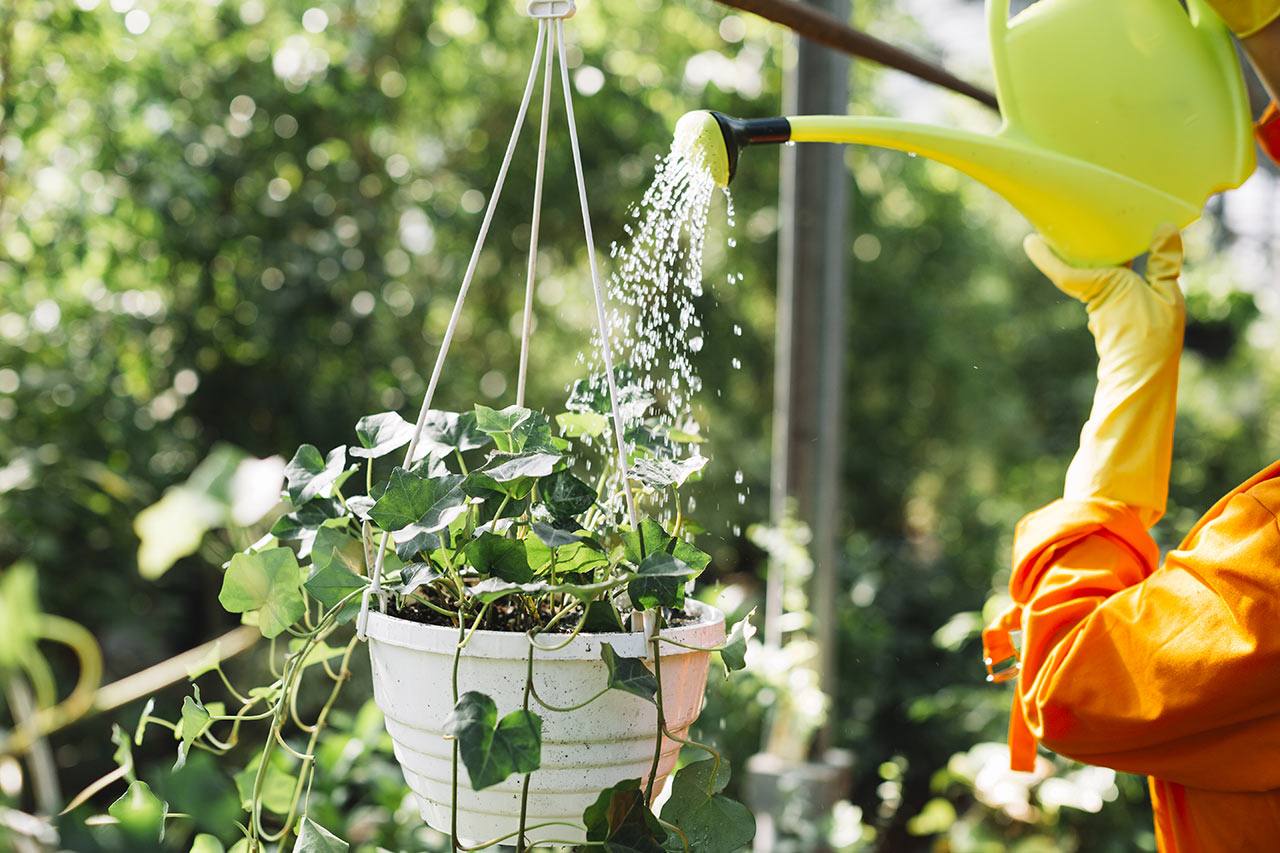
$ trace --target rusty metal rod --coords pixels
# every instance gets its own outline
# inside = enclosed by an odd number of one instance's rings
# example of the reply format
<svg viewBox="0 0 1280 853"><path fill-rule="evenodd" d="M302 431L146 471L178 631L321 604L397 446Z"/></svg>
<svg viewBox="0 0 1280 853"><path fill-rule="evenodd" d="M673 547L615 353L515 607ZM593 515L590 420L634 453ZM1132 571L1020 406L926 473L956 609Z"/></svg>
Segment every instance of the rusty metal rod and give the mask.
<svg viewBox="0 0 1280 853"><path fill-rule="evenodd" d="M718 0L721 4L755 14L788 28L807 39L858 58L866 59L903 72L971 98L995 110L999 110L996 96L987 90L956 77L941 67L856 29L828 13L794 0Z"/></svg>

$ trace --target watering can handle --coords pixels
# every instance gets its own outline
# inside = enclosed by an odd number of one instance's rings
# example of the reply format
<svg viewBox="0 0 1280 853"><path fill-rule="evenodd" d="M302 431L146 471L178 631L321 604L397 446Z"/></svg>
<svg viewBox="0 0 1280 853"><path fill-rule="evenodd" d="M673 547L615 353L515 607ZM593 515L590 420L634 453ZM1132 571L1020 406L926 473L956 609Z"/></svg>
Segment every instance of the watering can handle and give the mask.
<svg viewBox="0 0 1280 853"><path fill-rule="evenodd" d="M1018 112L1016 100L1013 96L1012 82L1008 77L1008 66L1006 40L1009 27L1010 0L986 0L986 9L989 39L989 46L996 83L996 93L1000 111L1007 126Z"/></svg>

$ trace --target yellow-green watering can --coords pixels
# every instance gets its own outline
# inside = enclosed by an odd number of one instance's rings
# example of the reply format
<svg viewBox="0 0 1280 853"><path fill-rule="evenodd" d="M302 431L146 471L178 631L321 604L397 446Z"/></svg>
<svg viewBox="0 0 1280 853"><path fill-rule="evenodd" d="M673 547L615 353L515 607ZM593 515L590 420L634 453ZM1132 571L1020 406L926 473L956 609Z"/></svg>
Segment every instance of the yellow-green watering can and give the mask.
<svg viewBox="0 0 1280 853"><path fill-rule="evenodd" d="M990 187L1014 205L1065 259L1081 265L1119 264L1145 251L1154 227L1165 221L1183 227L1196 219L1210 194L1241 185L1255 167L1251 120L1239 64L1225 26L1200 0L1189 0L1185 11L1177 0L1041 0L1009 20L1009 0L987 0L987 14L1002 126L993 136L887 118L848 116L818 116L741 120L706 111L687 113L675 127L675 148L701 160L722 187L732 179L742 145L783 141L863 143L918 153L958 169Z"/></svg>

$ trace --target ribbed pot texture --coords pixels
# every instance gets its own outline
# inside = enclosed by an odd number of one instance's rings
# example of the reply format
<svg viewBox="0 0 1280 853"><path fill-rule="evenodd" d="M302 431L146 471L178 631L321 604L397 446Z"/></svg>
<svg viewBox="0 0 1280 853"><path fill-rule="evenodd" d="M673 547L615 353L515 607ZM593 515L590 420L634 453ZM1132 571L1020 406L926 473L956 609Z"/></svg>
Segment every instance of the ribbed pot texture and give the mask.
<svg viewBox="0 0 1280 853"><path fill-rule="evenodd" d="M407 782L417 798L423 818L432 827L447 834L451 828L452 742L444 737L443 724L453 707L452 671L457 629L427 625L374 612L369 616L368 635L376 703L382 711ZM654 705L628 693L612 689L581 709L557 713L530 701L530 709L543 719L541 768L531 774L526 826L553 821L573 826L549 826L526 833L531 841L558 839L576 843L585 839L581 816L600 791L628 778L648 778L658 726ZM607 669L600 656L601 643L609 643L618 656L646 658L652 670L650 648L641 632L580 635L561 650L534 652L533 682L539 696L550 705L567 708L598 694L607 682ZM458 673L458 695L473 690L489 695L497 705L499 718L522 707L529 645L523 633L476 631L461 654ZM517 774L480 792L472 791L465 766L459 760L457 833L464 843L487 841L518 831L523 776ZM701 709L711 653L662 644L662 686L668 730L683 737ZM700 618L698 624L664 629L662 635L688 645L710 649L725 640L724 614L714 608L690 600L687 610ZM659 789L675 765L679 745L664 737L655 789ZM539 638L540 645L558 645L565 637L550 635Z"/></svg>

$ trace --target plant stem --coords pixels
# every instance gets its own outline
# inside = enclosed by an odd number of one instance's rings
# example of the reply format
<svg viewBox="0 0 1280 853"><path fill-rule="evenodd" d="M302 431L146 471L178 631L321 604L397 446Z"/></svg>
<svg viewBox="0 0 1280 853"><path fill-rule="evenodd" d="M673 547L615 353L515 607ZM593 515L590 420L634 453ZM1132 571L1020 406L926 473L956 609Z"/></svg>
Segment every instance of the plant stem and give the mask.
<svg viewBox="0 0 1280 853"><path fill-rule="evenodd" d="M555 712L569 712L580 709L593 702L608 692L611 688L607 687L580 703L570 706L564 707L560 707L549 704L537 694L536 687L531 690L534 699L540 705L548 710Z"/></svg>
<svg viewBox="0 0 1280 853"><path fill-rule="evenodd" d="M451 813L451 824L450 839L451 849L456 852L461 849L458 840L458 774L459 752L458 742L455 738L452 742ZM458 674L461 651L465 644L466 621L464 611L460 608L457 616L459 625L459 639L455 649L452 671L451 682L454 706L456 707L459 698L458 679Z"/></svg>
<svg viewBox="0 0 1280 853"><path fill-rule="evenodd" d="M521 804L517 838L517 849L522 853L529 848L526 839L527 806L531 773L526 773L522 782ZM531 633L529 640L530 644L527 659L526 677L522 708L526 713L529 709L530 696L533 692L533 668L535 649Z"/></svg>
<svg viewBox="0 0 1280 853"><path fill-rule="evenodd" d="M661 671L661 660L659 638L663 620L662 611L658 607L657 612L657 623L651 643L654 656L654 672L657 685L656 698L657 726L654 753L645 792L646 803L652 805L654 784L658 770L663 742L663 733L666 727L663 700L663 693Z"/></svg>

